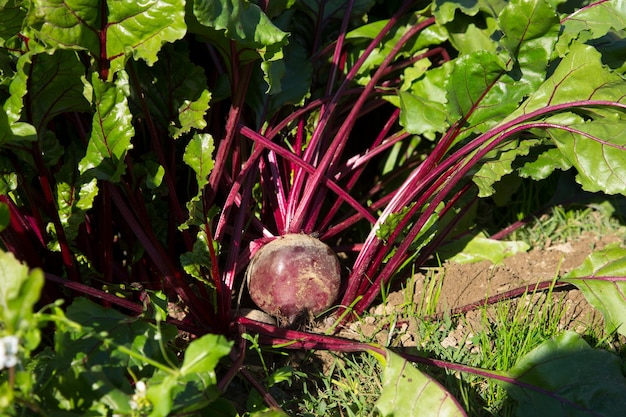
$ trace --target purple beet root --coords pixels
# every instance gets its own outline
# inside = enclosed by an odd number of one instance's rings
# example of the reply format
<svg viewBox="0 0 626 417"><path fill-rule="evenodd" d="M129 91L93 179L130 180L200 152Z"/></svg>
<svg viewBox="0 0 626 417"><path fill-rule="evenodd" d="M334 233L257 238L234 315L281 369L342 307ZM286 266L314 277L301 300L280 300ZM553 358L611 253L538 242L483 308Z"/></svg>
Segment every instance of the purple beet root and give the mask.
<svg viewBox="0 0 626 417"><path fill-rule="evenodd" d="M303 315L321 313L330 307L337 298L340 285L340 266L337 258L331 248L317 239L304 234L287 234L276 239L260 248L253 257L246 272L246 277L251 298L260 309L269 314L278 318L280 323L290 324Z"/></svg>

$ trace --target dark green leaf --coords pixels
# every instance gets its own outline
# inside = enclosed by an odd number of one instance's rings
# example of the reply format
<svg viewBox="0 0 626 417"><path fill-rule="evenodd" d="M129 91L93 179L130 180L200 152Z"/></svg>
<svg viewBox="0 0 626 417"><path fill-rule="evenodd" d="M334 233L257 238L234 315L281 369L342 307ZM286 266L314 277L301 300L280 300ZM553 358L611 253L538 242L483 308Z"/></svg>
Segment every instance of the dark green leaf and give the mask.
<svg viewBox="0 0 626 417"><path fill-rule="evenodd" d="M0 232L1 232L9 226L10 222L10 211L8 205L4 203L0 203Z"/></svg>
<svg viewBox="0 0 626 417"><path fill-rule="evenodd" d="M606 351L593 349L578 335L572 332L567 332L544 343L522 358L508 373L523 385L505 384L507 391L519 403L517 414L521 416L582 417L598 416L607 417L620 417L626 414L626 383L621 371L620 359L615 355Z"/></svg>
<svg viewBox="0 0 626 417"><path fill-rule="evenodd" d="M0 47L4 46L7 39L9 39L17 35L21 29L22 23L26 15L26 11L21 5L22 2L13 0L7 1L0 1Z"/></svg>
<svg viewBox="0 0 626 417"><path fill-rule="evenodd" d="M79 60L75 51L57 50L51 54L43 53L32 56L32 62L29 69L24 68L29 72L29 86L30 120L41 135L48 122L57 115L69 112L81 112L89 110L89 104L83 94L85 86L82 80L86 70L84 66Z"/></svg>

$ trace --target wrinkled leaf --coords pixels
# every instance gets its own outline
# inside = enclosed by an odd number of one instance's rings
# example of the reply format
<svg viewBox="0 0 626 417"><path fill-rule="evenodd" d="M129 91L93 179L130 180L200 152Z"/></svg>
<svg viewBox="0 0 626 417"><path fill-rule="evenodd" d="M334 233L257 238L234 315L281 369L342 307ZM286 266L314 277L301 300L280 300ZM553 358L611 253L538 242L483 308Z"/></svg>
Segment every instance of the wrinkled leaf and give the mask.
<svg viewBox="0 0 626 417"><path fill-rule="evenodd" d="M85 178L79 175L77 168L77 160L76 156L77 151L71 148L66 148L64 157L66 161L57 173L56 190L56 195L59 219L64 227L67 239L72 242L78 234L79 226L85 222L85 215L88 210L92 208L94 200L99 191L96 178Z"/></svg>
<svg viewBox="0 0 626 417"><path fill-rule="evenodd" d="M558 106L570 110L575 102L579 108L587 110L593 119L571 124L571 117L566 115L567 124L557 118L554 126L547 125L546 130L568 162L578 171L577 180L587 192L601 190L608 193L626 193L626 143L620 132L622 126L623 110L617 107L613 109L607 107L603 112L595 108L594 103L626 103L626 82L617 74L612 72L601 63L601 55L593 48L587 45L573 44L569 53L560 63L551 77L514 112L506 120L520 117L531 112L538 112ZM533 170L538 171L542 167L535 163ZM543 162L550 163L556 158L543 159Z"/></svg>
<svg viewBox="0 0 626 417"><path fill-rule="evenodd" d="M129 94L129 88L128 79L124 71L120 71L116 81L112 83L100 80L97 74L93 74L92 80L94 93L94 101L95 110L92 122L92 131L85 157L79 163L79 170L81 174L88 172L96 178L117 183L127 167L124 160L128 150L132 147L131 140L135 133L132 124L132 115L129 110L127 98Z"/></svg>
<svg viewBox="0 0 626 417"><path fill-rule="evenodd" d="M530 138L525 138L521 140L511 141L487 154L483 159L483 161L479 168L472 176L472 180L478 187L479 191L478 196L483 197L491 196L495 193L494 184L500 181L504 176L513 172L513 163L518 157L526 155L532 147L538 144L538 140Z"/></svg>
<svg viewBox="0 0 626 417"><path fill-rule="evenodd" d="M237 56L243 62L249 62L261 58L264 78L269 87L266 93L273 94L281 91L280 81L285 71L282 48L288 43L288 34L276 27L257 5L241 0L224 0L206 1L194 0L189 2L192 6L192 13L197 20L190 23L190 31L208 38L220 47L220 51L224 53L230 50L228 39L236 41L242 53Z"/></svg>
<svg viewBox="0 0 626 417"><path fill-rule="evenodd" d="M387 350L385 355L383 377L383 387L381 395L374 405L383 417L401 416L406 417L440 417L467 416L454 397L432 378L419 370L411 363L391 351Z"/></svg>
<svg viewBox="0 0 626 417"><path fill-rule="evenodd" d="M204 231L198 231L197 239L193 246L192 251L184 253L180 256L181 267L191 276L207 284L211 285L206 278L206 272L209 271L212 262L208 246L206 235Z"/></svg>
<svg viewBox="0 0 626 417"><path fill-rule="evenodd" d="M517 416L583 417L599 416L606 417L620 417L626 414L626 382L621 372L621 361L617 356L607 351L593 349L575 332L567 332L545 342L525 356L509 371L509 375L525 385L504 384L510 396L518 402Z"/></svg>
<svg viewBox="0 0 626 417"><path fill-rule="evenodd" d="M214 143L211 134L197 134L196 132L187 145L183 157L184 162L193 169L196 175L196 180L198 188L197 194L187 203L187 207L189 214L188 220L179 227L185 229L192 224L203 224L211 214L211 210L206 209L201 198L204 186L208 183L208 177L214 165L213 153L214 151ZM191 259L187 260L194 263Z"/></svg>
<svg viewBox="0 0 626 417"><path fill-rule="evenodd" d="M105 6L98 0L35 0L29 9L27 23L34 31L34 35L49 45L71 49L86 49L97 62L101 76L110 81L115 73L123 69L127 58L131 56L136 59L144 59L149 66L156 62L158 53L162 45L167 42L172 42L183 37L186 33L184 0L172 0L137 2L128 0L107 2Z"/></svg>
<svg viewBox="0 0 626 417"><path fill-rule="evenodd" d="M573 13L565 18L562 23L563 28L557 49L563 57L566 54L572 41L579 38L583 34L584 40L589 39L597 39L603 37L612 29L616 31L623 30L626 26L626 3L622 0L613 0L611 1L597 1L593 2L587 7L583 7Z"/></svg>
<svg viewBox="0 0 626 417"><path fill-rule="evenodd" d="M545 80L546 69L551 57L560 29L560 22L553 7L546 0L512 0L502 11L499 16L498 21L504 34L501 44L508 50L516 65L523 74L525 82L531 82L535 87Z"/></svg>
<svg viewBox="0 0 626 417"><path fill-rule="evenodd" d="M211 95L208 90L204 89L198 99L193 101L188 99L185 100L178 109L179 117L179 127L170 126L170 133L175 139L188 132L192 129L203 129L206 125L205 115L209 107L209 102L211 98Z"/></svg>
<svg viewBox="0 0 626 417"><path fill-rule="evenodd" d="M589 303L604 315L606 330L610 333L616 331L626 336L626 249L618 246L613 245L604 249L594 252L585 260L581 266L565 275L561 280L576 285L581 291Z"/></svg>

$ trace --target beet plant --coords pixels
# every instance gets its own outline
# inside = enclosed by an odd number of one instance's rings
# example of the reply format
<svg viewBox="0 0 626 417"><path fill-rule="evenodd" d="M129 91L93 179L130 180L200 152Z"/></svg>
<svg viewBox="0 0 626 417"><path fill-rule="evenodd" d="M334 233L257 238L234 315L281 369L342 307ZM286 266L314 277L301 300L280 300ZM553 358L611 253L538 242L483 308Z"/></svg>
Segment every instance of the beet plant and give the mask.
<svg viewBox="0 0 626 417"><path fill-rule="evenodd" d="M259 390L264 390L242 367L250 333L265 346L371 352L385 364L384 390L376 406L383 415L393 415L410 402L415 415L465 415L460 405L426 374L406 364L405 359L492 378L504 383L527 416L559 408L561 415L620 415L626 407L617 392L625 386L618 359L606 352L595 351L576 335L568 334L548 342L506 374L428 358L401 357L383 347L342 339L330 333L362 315L391 281L402 277L409 265L421 267L451 238L480 232L472 224L481 197L507 202L522 177L541 181L557 171L573 170L583 190L626 195L625 98L623 39L625 12L621 1L547 2L543 0L398 2L351 1L247 2L241 0L128 2L4 1L0 9L0 81L4 112L0 112L2 242L4 249L45 278L40 304L77 298L65 312L26 322L36 327L49 320L62 330L53 348L64 361L90 354L63 345L90 336L106 343L87 346L99 361L86 371L97 379L114 347L124 353L130 376L115 368L107 403L94 399L94 407L130 414L137 402L127 381L148 385L144 410L152 415L197 412L186 393L193 391L199 408L226 407L215 399L239 371ZM562 280L579 286L607 319L609 330L624 334L623 269L624 250L614 249L594 255L581 269ZM114 338L92 331L88 321L125 323L124 314L153 320L133 328L134 340L118 340L117 326L104 327ZM179 368L163 343L140 345L145 338L172 342L175 329L201 342L189 345ZM325 314L333 324L326 335L298 330L296 319ZM230 345L223 339L207 339L205 334L220 334L234 342L229 366L217 378L213 368ZM24 354L35 351L37 336L26 338L14 325L0 327L5 336L21 335ZM72 402L60 388L40 403L58 411ZM255 305L279 320L277 325L253 320L240 312ZM582 356L592 358L575 377L565 371ZM36 383L22 393L20 406L39 412L43 408L26 400ZM44 379L60 375L51 364L38 366ZM15 388L14 371L3 373L3 387ZM63 367L66 380L79 384L82 379ZM6 300L21 300L22 294L3 291ZM124 312L109 319L104 306ZM146 360L156 371L132 362ZM216 356L206 357L200 351L213 349ZM279 406L266 392L268 405Z"/></svg>

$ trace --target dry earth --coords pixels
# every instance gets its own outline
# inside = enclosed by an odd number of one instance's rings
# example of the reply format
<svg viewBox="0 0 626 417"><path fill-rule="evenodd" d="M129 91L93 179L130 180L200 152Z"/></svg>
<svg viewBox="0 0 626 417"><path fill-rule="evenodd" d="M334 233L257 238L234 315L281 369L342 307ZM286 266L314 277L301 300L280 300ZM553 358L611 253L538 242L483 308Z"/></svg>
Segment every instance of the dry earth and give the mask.
<svg viewBox="0 0 626 417"><path fill-rule="evenodd" d="M600 249L613 242L623 242L624 237L612 235L608 236L599 236L591 234L585 234L574 240L554 245L549 244L542 248L536 248L524 253L519 253L505 259L502 263L495 265L487 261L469 264L445 263L442 267L424 271L415 275L412 304L404 289L389 294L385 304L378 305L370 309L371 315L358 323L354 323L342 332L342 336L351 337L359 336L372 337L385 346L391 339L397 347L411 347L419 344L415 337L417 333L417 320L399 320L399 325L391 330L397 333L390 336L388 326L381 326L381 323L390 323L389 316L394 314L399 317L406 312L407 305L418 306L427 290L423 287L429 273L443 280L436 311L440 313L452 311L472 303L480 302L490 296L527 286L531 293L536 283L552 280L580 266L593 249ZM560 324L562 328L583 332L588 326L601 324L601 315L589 306L580 292L571 287L563 291L555 291L551 296L554 302L560 301L564 303L564 314ZM482 312L477 308L465 314L465 320L460 321L458 327L451 332L444 345L455 346L479 325ZM539 303L545 302L546 295L542 293L523 297L516 301ZM488 314L494 309L487 309Z"/></svg>

